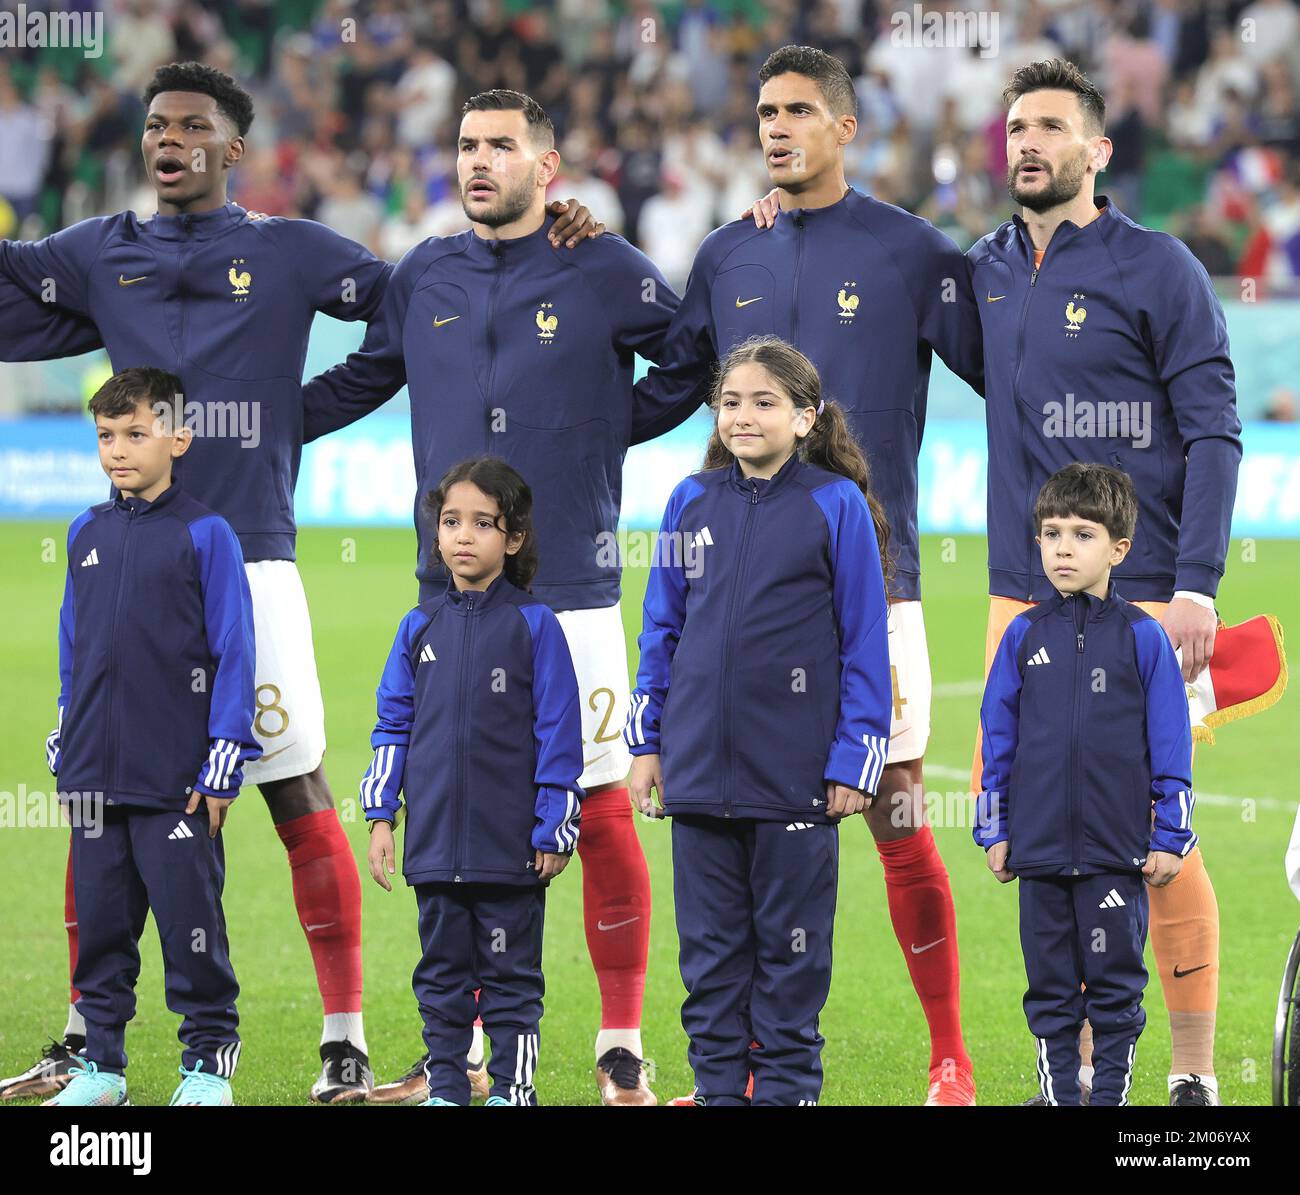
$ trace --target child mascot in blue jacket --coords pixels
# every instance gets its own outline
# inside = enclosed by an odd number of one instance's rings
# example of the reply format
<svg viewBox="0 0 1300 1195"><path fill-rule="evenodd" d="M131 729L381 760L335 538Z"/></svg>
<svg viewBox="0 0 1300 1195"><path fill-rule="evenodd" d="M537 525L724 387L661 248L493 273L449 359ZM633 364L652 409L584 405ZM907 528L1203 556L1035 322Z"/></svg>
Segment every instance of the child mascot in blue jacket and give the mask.
<svg viewBox="0 0 1300 1195"><path fill-rule="evenodd" d="M699 1104L816 1105L822 1085L820 1013L829 992L838 870L838 821L865 808L879 783L888 744L891 704L884 569L888 532L883 512L871 494L867 465L838 406L823 400L818 372L807 358L781 339L761 336L739 344L721 364L711 403L718 419L702 471L682 480L671 496L654 551L645 602L638 678L624 735L635 758L629 788L644 814L673 816L674 891L681 971L688 994L682 1009Z"/></svg>

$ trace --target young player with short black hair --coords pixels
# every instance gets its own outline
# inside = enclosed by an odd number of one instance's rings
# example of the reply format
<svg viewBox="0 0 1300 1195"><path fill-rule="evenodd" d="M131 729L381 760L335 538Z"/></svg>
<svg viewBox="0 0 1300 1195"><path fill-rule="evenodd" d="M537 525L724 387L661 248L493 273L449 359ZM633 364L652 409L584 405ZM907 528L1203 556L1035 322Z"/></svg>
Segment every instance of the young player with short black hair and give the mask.
<svg viewBox="0 0 1300 1195"><path fill-rule="evenodd" d="M564 633L551 608L527 592L538 565L530 488L513 468L499 458L479 457L452 467L426 501L439 555L450 575L446 589L404 617L379 684L374 760L361 785L361 798L371 830L370 871L386 890L394 859L393 828L406 793L403 874L416 891L423 956L412 979L425 1025L427 1106L467 1105L472 1091L465 1064L478 1014L491 1041L489 1105L533 1105L544 984L541 965L545 886L566 867L578 841L583 763L578 685Z"/></svg>
<svg viewBox="0 0 1300 1195"><path fill-rule="evenodd" d="M221 899L225 858L220 830L242 783L242 767L262 752L252 733L255 655L252 605L238 541L229 525L174 484L171 466L189 450L192 438L182 422L179 378L158 369L132 368L110 378L91 399L101 463L120 495L79 515L69 529L67 578L60 616L58 729L46 740L49 760L72 823L72 875L81 919L75 979L87 1039L65 1088L47 1103L63 1106L126 1104L125 1027L134 1014L139 938L150 912L159 928L169 1009L182 1015L182 1081L170 1103L178 1105L228 1105L240 1049L235 1002L239 990L231 964Z"/></svg>
<svg viewBox="0 0 1300 1195"><path fill-rule="evenodd" d="M643 814L672 815L674 889L682 977L688 992L682 1010L699 1105L793 1105L818 1103L822 1082L818 1020L829 991L838 873L838 821L870 804L885 767L891 700L883 562L888 558L888 524L871 491L868 467L838 405L824 402L817 372L807 357L774 336L744 341L723 360L714 395L717 423L702 470L676 486L665 513L646 592L637 685L624 735L635 758L629 784Z"/></svg>
<svg viewBox="0 0 1300 1195"><path fill-rule="evenodd" d="M1110 574L1130 551L1137 519L1138 498L1128 475L1105 465L1075 463L1054 474L1039 492L1034 514L1043 569L1056 594L1013 618L1000 642L981 704L983 771L973 838L987 852L988 866L1003 884L1018 877L1020 934L1028 981L1023 1007L1038 1044L1037 1066L1043 1103L1063 1106L1081 1104L1079 1037L1086 1018L1093 1032L1091 1105L1126 1105L1138 1039L1146 1021L1141 999L1148 979L1142 957L1148 928L1145 883L1159 889L1173 880L1198 839L1192 830L1191 729L1181 670L1168 637L1155 619L1118 595Z"/></svg>

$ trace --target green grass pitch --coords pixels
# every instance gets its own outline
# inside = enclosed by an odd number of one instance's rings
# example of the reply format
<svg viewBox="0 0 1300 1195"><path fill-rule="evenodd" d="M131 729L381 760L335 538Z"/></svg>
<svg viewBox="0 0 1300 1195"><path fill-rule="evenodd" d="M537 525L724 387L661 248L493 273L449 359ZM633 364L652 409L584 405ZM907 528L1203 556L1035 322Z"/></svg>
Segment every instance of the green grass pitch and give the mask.
<svg viewBox="0 0 1300 1195"><path fill-rule="evenodd" d="M409 985L418 946L413 894L402 885L387 895L368 878L356 791L368 762L374 686L399 619L414 599L412 536L404 530L313 528L299 536L300 563L311 607L331 744L325 762L363 876L366 1027L372 1061L380 1078L392 1077L420 1054L419 1017ZM1300 921L1300 907L1284 882L1282 858L1295 814L1298 764L1295 694L1269 712L1219 730L1217 746L1197 749L1198 829L1220 904L1223 931L1217 1069L1226 1103L1267 1104L1273 1014L1284 958ZM226 908L238 977L244 1052L234 1091L242 1104L302 1104L318 1069L319 1002L309 955L295 916L285 856L258 793L248 788L228 821ZM833 990L823 1017L826 1104L919 1104L924 1096L929 1053L925 1024L891 928L879 862L863 823L844 827ZM963 1020L982 1104L1018 1103L1034 1089L1032 1050L1020 1006L1024 977L1016 932L1015 893L989 876L960 806L961 825L935 827L955 892L962 965ZM46 1036L60 1034L66 1010L66 943L61 921L66 829L5 826L0 837L0 1075L29 1066ZM50 523L0 523L6 613L0 631L3 667L0 793L49 789L43 747L56 707L56 613L63 587L65 527ZM936 689L926 788L938 794L965 789L978 703L987 594L983 539L928 537L923 546L926 621ZM547 995L537 1089L546 1104L594 1104L592 1037L598 1025L598 995L582 932L578 861L550 889L545 951ZM680 1022L668 827L638 822L656 890L643 1038L661 1100L691 1089ZM146 928L138 1013L128 1032L131 1094L135 1103L165 1104L178 1078L177 1018L165 1008L157 936ZM1220 609L1229 623L1266 610L1299 629L1300 542L1234 543ZM1134 1103L1164 1103L1169 1050L1166 1010L1149 950L1148 1027L1139 1045ZM625 579L624 613L633 668L645 573L630 570ZM166 611L156 611L159 634L166 634Z"/></svg>

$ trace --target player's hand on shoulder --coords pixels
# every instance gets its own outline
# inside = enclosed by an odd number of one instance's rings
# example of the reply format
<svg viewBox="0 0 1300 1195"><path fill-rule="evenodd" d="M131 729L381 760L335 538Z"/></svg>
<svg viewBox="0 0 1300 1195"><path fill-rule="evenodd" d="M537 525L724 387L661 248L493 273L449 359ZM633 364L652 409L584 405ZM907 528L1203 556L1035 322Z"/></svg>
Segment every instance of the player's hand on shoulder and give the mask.
<svg viewBox="0 0 1300 1195"><path fill-rule="evenodd" d="M554 201L546 205L547 213L557 217L549 234L550 243L557 248L563 245L568 248L573 248L583 240L599 236L607 230L605 224L596 221L587 207L581 204L575 198L564 201Z"/></svg>
<svg viewBox="0 0 1300 1195"><path fill-rule="evenodd" d="M1009 842L1004 840L995 844L987 850L986 857L987 865L997 879L1002 883L1007 883L1016 878L1014 873L1007 867L1007 860L1009 852Z"/></svg>
<svg viewBox="0 0 1300 1195"><path fill-rule="evenodd" d="M372 820L367 859L370 873L375 882L388 891L393 890L387 876L395 874L395 850L392 825L385 820Z"/></svg>
<svg viewBox="0 0 1300 1195"><path fill-rule="evenodd" d="M629 778L629 789L634 805L645 817L660 818L664 816L662 807L663 789L661 758L657 752L633 757ZM652 788L656 797L650 797Z"/></svg>
<svg viewBox="0 0 1300 1195"><path fill-rule="evenodd" d="M754 202L751 206L741 213L740 220L752 216L756 227L764 229L774 226L779 209L779 192L778 188L773 188L764 196Z"/></svg>
<svg viewBox="0 0 1300 1195"><path fill-rule="evenodd" d="M1182 868L1182 858L1178 855L1169 852L1157 851L1150 851L1141 872L1150 887L1164 887L1174 880Z"/></svg>
<svg viewBox="0 0 1300 1195"><path fill-rule="evenodd" d="M841 818L863 812L869 807L871 799L860 790L829 781L826 785L827 811L828 815L834 818Z"/></svg>
<svg viewBox="0 0 1300 1195"><path fill-rule="evenodd" d="M571 855L560 853L553 853L536 850L534 864L535 874L542 883L547 884L567 867Z"/></svg>

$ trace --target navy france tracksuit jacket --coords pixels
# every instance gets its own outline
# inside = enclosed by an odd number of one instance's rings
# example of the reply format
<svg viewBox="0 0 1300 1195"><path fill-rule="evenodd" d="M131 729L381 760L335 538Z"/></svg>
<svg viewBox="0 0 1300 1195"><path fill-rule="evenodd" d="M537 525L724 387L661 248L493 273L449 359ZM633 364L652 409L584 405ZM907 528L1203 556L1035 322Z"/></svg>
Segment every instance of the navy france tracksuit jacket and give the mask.
<svg viewBox="0 0 1300 1195"><path fill-rule="evenodd" d="M1113 575L1120 592L1130 600L1169 601L1176 589L1214 596L1224 570L1241 450L1234 381L1224 314L1205 270L1177 238L1138 226L1102 196L1100 216L1082 228L1065 221L1054 233L1040 268L1034 268L1033 244L1019 215L978 242L968 254L983 329L988 437L988 524L990 593L1032 602L1053 595L1034 543L1033 507L1038 491L1052 474L1074 461L1094 461L1119 467L1133 478L1140 504L1134 547Z"/></svg>
<svg viewBox="0 0 1300 1195"><path fill-rule="evenodd" d="M313 221L274 218L252 221L240 206L228 204L208 213L140 220L131 212L86 220L37 242L0 241L0 312L16 317L0 323L0 361L37 360L105 347L115 371L136 366L161 367L179 376L195 441L174 472L191 496L224 517L237 533L245 560L295 559L293 497L303 440L302 373L312 324L318 310L343 320L370 319L378 309L392 268L352 241Z"/></svg>
<svg viewBox="0 0 1300 1195"><path fill-rule="evenodd" d="M924 431L932 353L979 392L983 392L982 344L967 264L953 242L923 219L850 189L841 201L823 208L780 213L773 228L761 232L748 220L730 222L709 235L698 250L687 287L670 332L669 360L714 362L742 340L755 335L778 335L807 355L818 369L826 397L839 403L872 468L872 488L887 513L895 562L894 597L920 598L917 459Z"/></svg>
<svg viewBox="0 0 1300 1195"><path fill-rule="evenodd" d="M876 537L866 500L854 482L792 458L770 480L746 479L737 466L698 473L678 484L666 510L646 592L639 672L624 736L633 754L662 754L664 812L673 815L674 890L682 977L689 993L681 1011L698 1095L706 1104L740 1104L752 1068L755 1104L816 1103L821 1090L819 1015L829 991L838 866L837 830L825 813L827 780L874 793L886 760L891 706L886 603Z"/></svg>
<svg viewBox="0 0 1300 1195"><path fill-rule="evenodd" d="M570 854L578 842L583 762L578 686L566 639L553 611L501 575L484 592L447 590L408 613L398 631L378 689L378 722L371 738L375 756L360 788L367 819L395 820L404 789L407 811L402 872L416 889L423 954L412 981L425 1023L426 1076L431 1094L465 1106L471 1093L464 1065L475 1016L480 1014L493 1046L488 1066L494 1094L514 1104L536 1104L534 1086L544 985L541 964L545 888L536 882L533 851ZM477 1009L472 993L481 987Z"/></svg>
<svg viewBox="0 0 1300 1195"><path fill-rule="evenodd" d="M422 598L434 595L446 577L434 552L436 533L420 502L453 464L484 453L503 457L526 478L534 494L541 565L532 590L554 610L600 608L618 602L620 571L612 546L621 501L623 457L646 425L673 414L670 426L686 418L708 392L708 363L691 360L633 383L635 355L663 362L668 326L679 300L651 260L620 237L609 233L572 251L552 247L547 237L553 218L548 217L535 233L508 240L487 241L470 231L416 245L398 264L378 319L372 322L360 351L304 387L306 441L357 420L408 384L417 486L416 510Z"/></svg>
<svg viewBox="0 0 1300 1195"><path fill-rule="evenodd" d="M1077 1103L1078 1032L1085 1015L1094 1029L1094 1104L1125 1103L1131 1078L1134 1045L1146 1018L1140 1004L1147 977L1143 962L1147 901L1141 870L1150 849L1185 856L1198 842L1192 829L1191 730L1183 680L1172 646L1158 622L1119 596L1113 581L1107 598L1057 594L1014 618L1003 638L988 678L981 710L984 768L973 837L982 848L1009 841L1008 868L1019 877L1020 931L1029 984L1024 1005L1031 1030L1039 1040L1038 1070L1043 1093L1050 1103Z"/></svg>
<svg viewBox="0 0 1300 1195"><path fill-rule="evenodd" d="M60 620L59 729L49 739L50 765L71 805L73 873L80 945L74 981L87 1027L87 1055L105 1070L125 1069L124 1029L134 1012L139 956L135 945L151 911L162 939L168 1008L182 1015L183 1065L229 1078L239 1056L235 1002L238 990L230 959L220 900L225 875L222 838L210 839L207 809L183 812L192 792L229 799L239 795L243 764L262 754L253 736L255 648L251 599L238 542L229 525L174 484L151 502L132 497L99 504L73 520L68 537L68 572ZM102 796L102 820L85 817Z"/></svg>

